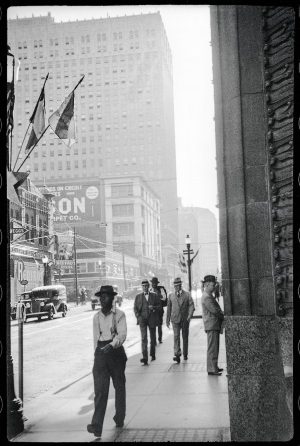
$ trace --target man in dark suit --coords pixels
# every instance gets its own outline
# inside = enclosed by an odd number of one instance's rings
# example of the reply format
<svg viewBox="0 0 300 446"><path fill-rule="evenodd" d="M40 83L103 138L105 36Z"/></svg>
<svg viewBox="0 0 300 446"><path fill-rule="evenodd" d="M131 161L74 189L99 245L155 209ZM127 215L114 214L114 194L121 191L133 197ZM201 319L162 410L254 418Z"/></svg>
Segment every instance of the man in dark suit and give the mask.
<svg viewBox="0 0 300 446"><path fill-rule="evenodd" d="M167 307L167 292L164 286L160 285L157 285L160 283L157 277L152 277L151 281L152 287L150 288L150 292L154 292L154 293L158 294L159 297L161 302L161 309L159 313L158 337L159 344L160 343L162 343L162 328L164 311L163 307Z"/></svg>
<svg viewBox="0 0 300 446"><path fill-rule="evenodd" d="M205 331L207 334L207 371L209 375L221 375L222 369L218 367L219 343L219 337L222 325L224 319L224 315L217 301L214 293L216 282L216 277L212 275L205 276L203 281L204 285L204 290L201 297L202 311L202 315Z"/></svg>
<svg viewBox="0 0 300 446"><path fill-rule="evenodd" d="M180 331L182 332L183 348L183 356L186 361L188 358L188 347L189 325L190 321L195 310L194 303L190 293L183 290L181 278L177 277L174 281L175 292L170 293L168 298L166 324L169 329L171 319L174 335L174 355L173 360L180 364L181 349L180 346Z"/></svg>
<svg viewBox="0 0 300 446"><path fill-rule="evenodd" d="M135 297L134 306L134 312L137 319L137 323L140 327L141 335L141 339L142 353L143 357L140 361L145 365L149 364L148 363L148 345L147 328L149 328L150 336L150 352L151 360L156 360L155 353L156 327L159 323L159 314L161 307L160 299L157 294L149 291L149 285L150 285L148 280L143 280L142 283L143 292L139 294Z"/></svg>

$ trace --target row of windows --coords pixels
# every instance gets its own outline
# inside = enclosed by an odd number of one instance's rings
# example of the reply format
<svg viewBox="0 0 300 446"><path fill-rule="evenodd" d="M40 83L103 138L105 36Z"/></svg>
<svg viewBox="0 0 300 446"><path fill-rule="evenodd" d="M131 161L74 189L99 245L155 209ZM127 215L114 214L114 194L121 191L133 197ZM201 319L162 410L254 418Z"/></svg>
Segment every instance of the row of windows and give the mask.
<svg viewBox="0 0 300 446"><path fill-rule="evenodd" d="M139 38L139 30L131 30L128 34L129 39ZM59 46L60 43L58 38L49 38L49 46ZM64 41L65 45L74 44L74 36L69 36L71 37L66 36ZM120 30L119 32L113 32L113 40L123 39L123 34ZM106 33L97 33L97 41L106 41L107 37ZM91 41L90 35L81 35L81 43L90 43ZM155 29L147 29L146 34L147 38L154 37L155 35ZM27 49L27 41L20 42L19 40L18 45L18 49ZM43 47L43 40L34 40L34 47Z"/></svg>
<svg viewBox="0 0 300 446"><path fill-rule="evenodd" d="M92 65L94 61L98 64L104 63L122 63L127 61L132 63L135 59L137 60L141 60L141 54L139 53L135 55L131 54L124 56L116 56L101 58L88 58L80 59L80 65L88 64ZM50 61L47 64L48 69L53 67L60 68L64 66L66 68L74 66L75 68L78 64L76 59L71 61L63 61L65 62L58 61L54 62ZM144 61L151 60L157 60L158 56L158 52L148 52L143 55ZM39 68L42 70L46 68L45 64L40 64L39 66L35 65L31 68L35 69ZM21 64L19 69L21 72L23 68ZM25 65L25 70L30 67ZM91 75L94 73L87 73Z"/></svg>
<svg viewBox="0 0 300 446"><path fill-rule="evenodd" d="M87 168L87 160L83 159L85 160L78 161L80 160L74 160L73 162L73 166L71 166L71 161L66 161L64 164L64 168L67 170L76 169L83 168ZM58 171L63 170L63 163L62 161L58 161L57 166ZM47 171L49 168L49 164L47 167L47 163L42 163L42 171ZM35 163L34 164L34 172L39 172L40 170L39 164ZM56 169L54 162L50 162L50 170L53 171ZM101 167L103 166L103 160L99 158L98 162L98 166ZM96 160L90 160L91 167L95 167L96 163Z"/></svg>

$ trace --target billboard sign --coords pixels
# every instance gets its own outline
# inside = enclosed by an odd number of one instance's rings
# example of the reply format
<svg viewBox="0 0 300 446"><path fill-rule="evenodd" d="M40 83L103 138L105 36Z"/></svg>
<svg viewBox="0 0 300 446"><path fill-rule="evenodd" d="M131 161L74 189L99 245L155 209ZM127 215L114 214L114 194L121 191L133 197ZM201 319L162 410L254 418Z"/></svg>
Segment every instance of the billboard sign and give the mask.
<svg viewBox="0 0 300 446"><path fill-rule="evenodd" d="M89 221L100 221L100 189L99 182L90 183L86 182L84 185L82 181L75 183L68 183L58 184L54 186L47 186L49 191L54 194L53 199L55 203L56 212L54 214L54 222L65 222L69 223Z"/></svg>

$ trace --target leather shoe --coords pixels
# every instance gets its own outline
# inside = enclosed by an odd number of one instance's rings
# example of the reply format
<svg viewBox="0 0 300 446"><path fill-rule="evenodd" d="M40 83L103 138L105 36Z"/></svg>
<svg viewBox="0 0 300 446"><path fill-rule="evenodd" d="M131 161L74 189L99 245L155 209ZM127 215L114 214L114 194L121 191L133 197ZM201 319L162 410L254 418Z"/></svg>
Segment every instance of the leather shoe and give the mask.
<svg viewBox="0 0 300 446"><path fill-rule="evenodd" d="M97 427L91 424L88 424L87 426L87 430L89 433L93 433L95 437L101 437L102 435L102 431L98 430Z"/></svg>
<svg viewBox="0 0 300 446"><path fill-rule="evenodd" d="M188 356L186 354L184 357L184 360L188 360Z"/></svg>
<svg viewBox="0 0 300 446"><path fill-rule="evenodd" d="M221 372L217 372L219 371L215 372L208 372L208 376L209 375L221 376Z"/></svg>
<svg viewBox="0 0 300 446"><path fill-rule="evenodd" d="M121 428L124 426L124 422L122 421L117 421L115 416L114 415L113 419L116 425L116 427Z"/></svg>
<svg viewBox="0 0 300 446"><path fill-rule="evenodd" d="M159 340L160 345L163 341L161 340Z"/></svg>
<svg viewBox="0 0 300 446"><path fill-rule="evenodd" d="M222 372L224 369L223 368L219 368L218 366L218 372Z"/></svg>
<svg viewBox="0 0 300 446"><path fill-rule="evenodd" d="M156 360L156 358L157 357L153 356L151 357L151 361Z"/></svg>
<svg viewBox="0 0 300 446"><path fill-rule="evenodd" d="M176 355L173 357L173 361L177 361L175 362L180 363L180 356Z"/></svg>
<svg viewBox="0 0 300 446"><path fill-rule="evenodd" d="M140 362L144 364L145 365L149 364L147 363L149 362L145 359L143 358L139 360L141 361Z"/></svg>

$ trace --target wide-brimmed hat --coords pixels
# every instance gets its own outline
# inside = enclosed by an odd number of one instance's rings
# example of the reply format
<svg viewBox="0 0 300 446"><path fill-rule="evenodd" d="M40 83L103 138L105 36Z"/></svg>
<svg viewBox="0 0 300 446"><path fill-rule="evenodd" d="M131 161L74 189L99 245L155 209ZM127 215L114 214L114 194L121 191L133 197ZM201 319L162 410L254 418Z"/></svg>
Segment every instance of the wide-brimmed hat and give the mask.
<svg viewBox="0 0 300 446"><path fill-rule="evenodd" d="M174 285L178 284L182 284L182 281L180 277L176 277L178 278L175 278L173 283Z"/></svg>
<svg viewBox="0 0 300 446"><path fill-rule="evenodd" d="M143 284L141 285L143 285L147 284L150 285L148 280L147 279L143 279L141 283Z"/></svg>
<svg viewBox="0 0 300 446"><path fill-rule="evenodd" d="M152 277L151 280L152 283L160 283L157 277Z"/></svg>
<svg viewBox="0 0 300 446"><path fill-rule="evenodd" d="M100 287L99 286L95 293L95 296L100 296L105 293L109 294L113 296L117 295L117 293L116 293L111 285L104 285Z"/></svg>
<svg viewBox="0 0 300 446"><path fill-rule="evenodd" d="M211 282L216 283L216 281L217 281L215 276L213 275L206 275L204 278L203 282Z"/></svg>

